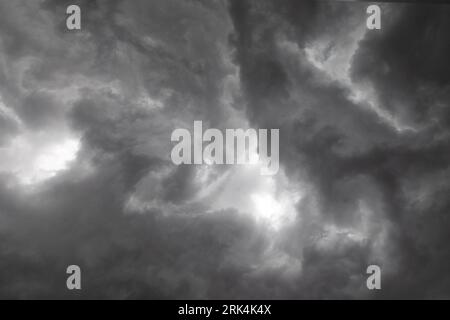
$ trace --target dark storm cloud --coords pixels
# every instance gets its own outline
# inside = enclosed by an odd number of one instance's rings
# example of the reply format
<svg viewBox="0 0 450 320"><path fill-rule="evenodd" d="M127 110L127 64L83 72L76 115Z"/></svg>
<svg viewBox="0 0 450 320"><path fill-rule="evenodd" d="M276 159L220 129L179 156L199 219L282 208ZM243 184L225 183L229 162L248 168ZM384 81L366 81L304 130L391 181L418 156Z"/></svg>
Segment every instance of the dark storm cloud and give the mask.
<svg viewBox="0 0 450 320"><path fill-rule="evenodd" d="M292 66L276 47L277 38L281 33L301 49L309 46L310 38L328 32L326 28L351 28L351 22L342 20L340 15L331 15L336 4L324 2L296 2L297 10L290 10L291 1L263 2L269 9L263 10L264 4L235 1L231 9L236 29L237 60L240 64L243 83L248 98L249 116L258 126L281 127L284 155L283 162L290 172L301 171L315 185L324 221L331 219L339 225L352 225L361 214L357 207L362 199L376 210L379 219L395 226L389 231L385 265L389 273L389 262L398 265L386 284L386 297L448 297L449 289L437 279L447 283L449 276L445 269L450 260L444 249L448 233L448 200L438 195L448 192L448 184L443 177L437 187L426 177L437 175L447 176L449 163L447 110L449 86L448 69L449 41L445 35L449 23L447 7L400 5L383 5L383 29L379 32L367 32L354 55L351 69L354 82L370 83L374 87L382 108L386 108L394 117L419 129L413 132L400 132L379 119L374 113L350 100L348 93L339 83L333 82L318 87L313 71L303 65ZM367 247L344 246L345 254L330 259L317 253L317 249L313 246L304 254L306 270L322 270L324 265L332 265L335 273L328 278L324 269L314 282L316 291L323 279L328 279L327 285L316 296L333 296L335 289L344 296L351 276L339 268L339 264L367 264L375 260L364 254L376 241L377 237L375 233ZM320 17L328 22L316 25L311 21L319 21ZM273 28L267 28L267 21L275 22ZM300 98L297 102L293 97L300 91ZM305 275L304 279L315 279L314 275ZM355 6L363 12L364 6ZM308 28L302 27L306 20Z"/></svg>
<svg viewBox="0 0 450 320"><path fill-rule="evenodd" d="M87 34L68 34L60 31L64 6L55 6L46 1L43 8L52 19L51 28L56 39L45 48L54 48L43 57L36 41L27 46L26 38L17 34L6 53L11 62L22 57L33 57L23 82L9 78L4 82L17 87L17 94L5 92L9 107L13 107L28 130L50 129L61 104L69 108L63 118L76 133L81 135L82 146L71 169L27 192L12 174L3 174L1 188L1 275L1 296L16 298L79 297L65 290L65 267L75 262L88 271L83 275L85 290L80 297L126 298L223 297L230 295L253 294L251 286L246 284L245 269L262 259L267 236L255 226L253 219L233 210L206 214L201 207L179 208L180 214L168 215L169 203L182 203L192 197L192 167L181 167L160 178L160 193L151 194L139 188L139 181L146 177L153 184L152 177L167 169L171 130L195 117L218 122L220 118L222 79L228 72L222 61L223 53L216 42L226 38L226 11L220 12L216 4L196 2L184 3L163 1L152 3L142 1L134 7L130 5L101 1L83 8L86 12ZM139 215L127 209L127 201L135 193L162 202L162 206ZM65 88L74 85L67 100L62 100ZM61 93L56 102L50 93L59 89ZM38 85L44 86L47 91L28 91ZM140 9L153 15L153 20L140 14ZM134 18L120 26L120 17ZM149 98L146 92L163 104L163 108ZM13 11L22 22L23 10ZM158 6L161 12L155 13L151 5ZM239 285L229 285L240 277ZM69 47L79 48L69 54ZM181 22L180 16L191 17ZM150 34L142 25L155 32ZM24 11L31 10L23 4ZM33 32L25 29L22 34Z"/></svg>
<svg viewBox="0 0 450 320"><path fill-rule="evenodd" d="M51 132L56 138L70 133L80 138L81 147L69 169L33 187L22 186L13 169L0 175L0 298L288 298L449 297L448 214L449 209L448 96L448 16L443 8L383 5L383 29L354 41L352 31L365 22L365 3L314 1L81 1L83 31L65 32L65 7L73 2L48 0L40 3L19 2L15 7L2 0L0 26L0 91L6 112L0 103L0 146L25 133ZM194 119L218 128L239 126L248 119L252 127L279 128L282 166L291 183L304 183L306 196L297 206L297 220L277 234L257 222L254 216L235 208L211 210L199 193L229 169L215 168L205 180L199 177L199 166L173 166L170 161L170 133L177 127L190 128ZM351 88L339 79L331 79L310 60L304 49L318 47L317 41L328 42L318 60L325 62L342 53L342 43L358 42L356 51L350 51L351 81L373 87L380 104L393 118L415 129L402 131L380 117L366 101L354 101ZM383 267L383 292L372 296L365 287L365 268L375 262ZM79 264L83 270L82 291L76 294L65 289L65 268L71 264Z"/></svg>
<svg viewBox="0 0 450 320"><path fill-rule="evenodd" d="M419 129L413 140L405 142L394 150L388 150L390 156L382 160L379 166L383 170L378 170L381 184L388 192L385 197L390 200L391 205L387 209L394 218L396 223L395 244L402 260L403 272L408 282L408 291L399 284L390 292L391 296L398 294L395 289L399 290L401 294L416 297L449 297L448 285L450 276L448 272L449 256L443 246L448 240L449 219L449 200L440 195L449 191L447 179L450 157L448 146L449 119L448 108L449 103L450 65L447 58L450 53L450 43L445 35L449 27L449 7L424 5L419 8L411 5L401 5L391 12L386 20L385 33L378 35L370 34L361 43L352 68L353 78L357 81L366 81L375 87L382 106L404 121ZM406 194L405 190L417 190ZM430 177L440 177L435 180Z"/></svg>
<svg viewBox="0 0 450 320"><path fill-rule="evenodd" d="M418 11L417 6L407 5L402 5L393 10L387 10L383 32L378 34L371 33L362 41L353 66L353 77L355 81L367 81L374 85L381 101L382 106L415 126L422 127L443 125L448 128L449 118L447 105L449 100L450 65L447 58L450 51L450 42L445 40L450 22L448 18L449 6L422 5Z"/></svg>
<svg viewBox="0 0 450 320"><path fill-rule="evenodd" d="M97 162L100 171L85 179L76 178L76 171L59 177L41 191L22 198L20 190L2 185L1 199L2 221L2 257L0 265L1 273L8 277L2 277L0 297L29 298L37 297L46 298L177 298L224 298L230 295L254 295L253 279L246 279L245 273L251 271L250 266L260 260L266 245L265 235L255 227L252 220L237 212L229 210L211 215L200 215L194 218L185 215L165 216L156 212L148 212L144 215L124 215L123 204L132 188L143 175L142 170L159 171L159 163L129 155ZM80 295L74 295L59 285L65 281L65 267L75 261L86 271L83 276L84 290Z"/></svg>

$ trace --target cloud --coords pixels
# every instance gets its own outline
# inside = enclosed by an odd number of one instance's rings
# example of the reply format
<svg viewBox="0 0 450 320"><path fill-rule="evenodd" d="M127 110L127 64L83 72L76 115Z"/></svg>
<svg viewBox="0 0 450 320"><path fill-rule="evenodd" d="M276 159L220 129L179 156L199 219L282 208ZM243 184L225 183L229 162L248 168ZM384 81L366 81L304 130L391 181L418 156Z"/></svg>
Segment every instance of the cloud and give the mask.
<svg viewBox="0 0 450 320"><path fill-rule="evenodd" d="M226 299L253 298L448 298L448 179L448 72L446 35L448 19L442 7L383 4L383 29L378 33L365 31L365 3L310 1L118 1L79 1L82 11L82 31L65 31L65 2L51 0L34 2L1 3L0 64L0 274L0 296L6 298L204 298ZM176 128L190 128L194 120L202 120L205 126L219 128L280 128L280 167L277 177L260 177L257 169L244 166L175 166L170 162L171 132ZM369 292L365 286L367 265L379 264L383 271L383 292ZM66 266L77 263L82 268L82 292L76 293L66 290ZM23 179L39 172L35 165L43 157L51 174L39 179Z"/></svg>
<svg viewBox="0 0 450 320"><path fill-rule="evenodd" d="M334 288L343 296L351 291L354 297L363 294L345 273L352 269L339 269L340 263L358 266L351 274L358 276L357 269L374 261L383 265L391 283L386 296L447 296L443 285L437 290L419 290L419 286L434 286L423 283L425 279L410 281L418 286L416 291L409 291L392 279L402 272L424 274L429 273L418 267L421 254L428 255L432 265L448 260L434 251L434 245L429 241L427 232L411 235L411 224L416 223L440 230L431 222L430 209L419 210L406 204L413 200L404 196L404 189L422 179L423 175L446 170L449 160L442 149L446 143L445 125L436 122L433 129L417 127L417 123L409 121L419 112L439 112L446 103L447 82L445 76L447 63L440 58L446 56L444 37L438 35L444 31L447 20L437 7L399 6L385 5L383 19L385 27L378 33L353 34L355 21L361 24L364 20L362 6L331 3L301 2L301 10L283 10L290 7L290 1L275 5L271 2L263 2L267 7L233 2L232 10L236 31L237 60L241 67L241 72L248 108L247 113L255 126L280 127L285 167L292 177L309 181L313 188L320 212L319 225L325 225L329 223L345 230L367 229L362 233L367 245L358 245L358 241L350 241L343 246L345 254L332 259L333 281L327 278L326 271L322 272L324 279L335 286L316 291L316 297L334 296ZM348 76L327 61L343 55L338 43L348 43L355 51L345 53L348 58L339 63L348 63ZM320 270L327 258L304 260L303 267ZM369 207L369 228L364 228L362 204ZM401 113L385 107L395 97ZM329 40L327 28L337 28L337 38ZM320 256L320 246L313 244L308 254ZM432 204L446 207L446 203L429 194ZM292 13L306 13L304 19L290 20ZM430 32L437 35L432 44L424 35ZM430 102L423 108L415 107L420 100ZM411 125L415 130L403 130L399 124ZM311 61L311 52L318 55L320 61ZM431 52L437 59L422 59ZM314 279L313 275L304 274L304 279ZM411 54L412 48L425 54ZM320 287L320 279L310 281ZM445 215L445 211L438 210L437 216ZM323 19L327 22L322 24L313 23ZM428 123L437 121L423 117ZM442 279L448 277L445 273L438 276ZM362 96L355 100L355 93ZM377 99L372 96L372 87ZM384 69L386 60L390 64Z"/></svg>

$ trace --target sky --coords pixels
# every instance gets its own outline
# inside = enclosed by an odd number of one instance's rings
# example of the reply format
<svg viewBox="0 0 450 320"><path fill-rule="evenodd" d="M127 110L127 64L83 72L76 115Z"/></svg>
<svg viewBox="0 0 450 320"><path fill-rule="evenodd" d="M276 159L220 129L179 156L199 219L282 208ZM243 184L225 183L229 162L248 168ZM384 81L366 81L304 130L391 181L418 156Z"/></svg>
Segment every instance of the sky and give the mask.
<svg viewBox="0 0 450 320"><path fill-rule="evenodd" d="M367 3L344 1L244 0L182 0L0 1L0 298L25 299L442 299L450 299L450 59L450 5L381 3L381 30L367 30ZM172 131L178 128L192 128L194 120L202 120L204 128L259 128L280 130L280 169L277 175L261 176L259 165L174 165L170 159ZM82 291L69 291L66 287L66 267L77 264L82 269ZM73 3L81 6L82 30L69 31L66 27L66 8ZM366 268L374 264L381 267L382 290L368 290Z"/></svg>

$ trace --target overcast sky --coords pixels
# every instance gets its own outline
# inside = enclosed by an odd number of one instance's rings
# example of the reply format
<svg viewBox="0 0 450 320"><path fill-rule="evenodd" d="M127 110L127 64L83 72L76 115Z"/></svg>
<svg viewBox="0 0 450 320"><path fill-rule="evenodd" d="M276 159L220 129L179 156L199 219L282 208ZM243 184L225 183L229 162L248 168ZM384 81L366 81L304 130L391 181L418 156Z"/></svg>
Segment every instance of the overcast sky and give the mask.
<svg viewBox="0 0 450 320"><path fill-rule="evenodd" d="M386 298L450 298L450 39L450 5L382 4L382 30L366 30L366 3L355 2L264 0L44 1L0 0L0 298L221 298L225 299ZM280 128L280 170L276 176L261 176L258 166L174 165L170 159L172 130L193 127L193 120L202 120L205 128ZM76 3L82 8L82 31L67 31L65 8ZM66 289L66 267L73 264L82 268L82 291L74 292ZM382 291L369 291L366 286L366 268L373 263L382 269Z"/></svg>

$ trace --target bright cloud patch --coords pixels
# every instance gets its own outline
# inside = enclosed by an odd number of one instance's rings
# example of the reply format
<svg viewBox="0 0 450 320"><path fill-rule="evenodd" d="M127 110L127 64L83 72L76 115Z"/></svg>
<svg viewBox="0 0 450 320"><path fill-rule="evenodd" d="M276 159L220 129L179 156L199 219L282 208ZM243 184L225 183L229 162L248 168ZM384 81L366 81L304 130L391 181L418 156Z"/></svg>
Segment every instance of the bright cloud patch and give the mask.
<svg viewBox="0 0 450 320"><path fill-rule="evenodd" d="M41 182L55 176L60 172L67 169L72 161L75 160L80 144L79 140L72 138L66 138L60 141L54 141L46 143L41 143L33 139L28 139L22 135L12 140L9 145L4 148L0 149L2 156L0 164L0 171L7 172L12 172L20 182L27 185L34 184Z"/></svg>

